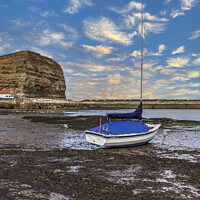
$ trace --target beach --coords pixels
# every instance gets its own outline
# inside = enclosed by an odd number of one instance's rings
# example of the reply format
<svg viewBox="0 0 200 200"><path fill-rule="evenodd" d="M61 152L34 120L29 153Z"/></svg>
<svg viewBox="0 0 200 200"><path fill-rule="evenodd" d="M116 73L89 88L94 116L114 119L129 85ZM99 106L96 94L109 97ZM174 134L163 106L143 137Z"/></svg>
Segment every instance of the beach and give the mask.
<svg viewBox="0 0 200 200"><path fill-rule="evenodd" d="M151 122L160 122L162 125L157 135L149 144L137 147L121 148L102 148L91 145L86 142L84 134L84 130L98 125L100 115L93 112L95 111L85 111L85 115L80 111L67 111L63 114L46 114L28 113L8 114L0 115L0 175L1 179L0 184L0 199L96 199L200 199L200 181L199 177L200 157L199 158L200 148L199 144L200 138L200 123L198 120L194 121L162 118L146 119ZM102 115L102 123L106 121L106 117Z"/></svg>

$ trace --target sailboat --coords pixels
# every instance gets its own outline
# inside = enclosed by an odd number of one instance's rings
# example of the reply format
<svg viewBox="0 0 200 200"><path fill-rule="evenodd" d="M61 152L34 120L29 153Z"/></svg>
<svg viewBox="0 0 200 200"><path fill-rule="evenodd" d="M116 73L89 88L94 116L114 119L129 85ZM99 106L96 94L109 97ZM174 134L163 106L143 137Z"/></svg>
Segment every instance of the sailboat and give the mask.
<svg viewBox="0 0 200 200"><path fill-rule="evenodd" d="M143 19L143 0L141 0L141 74L140 97L140 104L135 111L128 113L111 113L107 114L109 121L103 124L102 125L100 121L100 125L85 131L86 140L90 143L95 145L107 147L122 147L137 146L145 144L152 140L157 133L159 128L162 124L149 124L142 122L143 105L142 102L142 96L143 64L143 34L144 30ZM116 121L111 121L113 119Z"/></svg>

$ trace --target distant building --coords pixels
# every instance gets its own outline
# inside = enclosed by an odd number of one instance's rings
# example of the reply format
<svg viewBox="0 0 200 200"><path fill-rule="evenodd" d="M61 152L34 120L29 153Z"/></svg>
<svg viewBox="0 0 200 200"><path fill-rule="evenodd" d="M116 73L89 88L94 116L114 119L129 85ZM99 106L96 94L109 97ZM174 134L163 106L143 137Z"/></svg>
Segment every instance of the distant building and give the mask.
<svg viewBox="0 0 200 200"><path fill-rule="evenodd" d="M0 99L9 100L14 99L14 97L12 95L12 90L10 89L4 89L0 91Z"/></svg>

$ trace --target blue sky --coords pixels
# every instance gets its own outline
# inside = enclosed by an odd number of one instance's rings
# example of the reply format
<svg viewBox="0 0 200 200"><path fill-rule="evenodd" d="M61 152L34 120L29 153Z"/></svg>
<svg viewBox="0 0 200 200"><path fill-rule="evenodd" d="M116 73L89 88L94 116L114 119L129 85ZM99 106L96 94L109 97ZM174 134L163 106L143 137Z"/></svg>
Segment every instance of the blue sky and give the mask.
<svg viewBox="0 0 200 200"><path fill-rule="evenodd" d="M1 0L0 5L0 55L3 55L23 50L28 50L36 52L53 59L61 65L63 69L67 87L66 98L75 100L90 99L138 99L140 86L140 1L120 0ZM144 79L143 84L144 88L143 95L144 99L200 99L200 0L143 0L144 4Z"/></svg>

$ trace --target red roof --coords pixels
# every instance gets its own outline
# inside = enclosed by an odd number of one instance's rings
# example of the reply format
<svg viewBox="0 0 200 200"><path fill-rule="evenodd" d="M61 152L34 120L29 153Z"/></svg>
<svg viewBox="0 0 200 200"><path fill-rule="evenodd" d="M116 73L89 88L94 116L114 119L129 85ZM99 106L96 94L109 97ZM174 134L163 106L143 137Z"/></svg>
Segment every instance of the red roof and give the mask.
<svg viewBox="0 0 200 200"><path fill-rule="evenodd" d="M0 91L0 94L8 94L12 93L12 90L10 89L2 89L4 90Z"/></svg>

